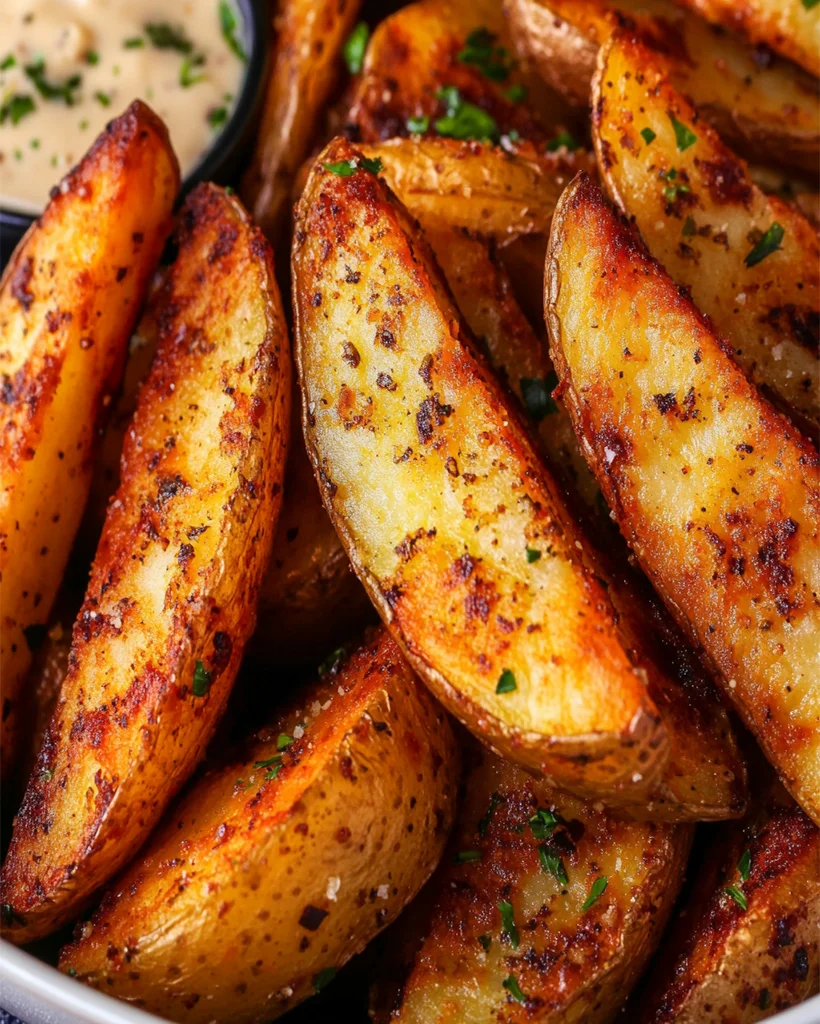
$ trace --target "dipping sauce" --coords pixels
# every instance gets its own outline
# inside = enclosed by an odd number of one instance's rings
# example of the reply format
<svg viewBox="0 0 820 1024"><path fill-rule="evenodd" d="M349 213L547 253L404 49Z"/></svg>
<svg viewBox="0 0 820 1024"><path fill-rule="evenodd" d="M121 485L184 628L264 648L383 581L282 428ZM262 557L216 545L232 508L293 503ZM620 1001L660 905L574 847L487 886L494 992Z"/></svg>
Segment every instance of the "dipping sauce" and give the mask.
<svg viewBox="0 0 820 1024"><path fill-rule="evenodd" d="M193 169L227 124L243 82L247 58L246 26L234 0L0 0L0 205L23 212L40 213L51 189L81 157L107 123L137 98L144 99L166 123L183 175Z"/></svg>

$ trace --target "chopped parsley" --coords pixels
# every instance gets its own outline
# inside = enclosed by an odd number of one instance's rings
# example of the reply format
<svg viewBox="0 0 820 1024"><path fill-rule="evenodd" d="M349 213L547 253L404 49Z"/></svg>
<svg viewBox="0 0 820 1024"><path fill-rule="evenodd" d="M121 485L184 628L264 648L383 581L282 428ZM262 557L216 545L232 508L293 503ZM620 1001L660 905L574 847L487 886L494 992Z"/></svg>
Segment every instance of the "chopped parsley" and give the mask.
<svg viewBox="0 0 820 1024"><path fill-rule="evenodd" d="M412 134L422 134L428 131L430 121L428 115L420 115L407 118L406 124L407 130Z"/></svg>
<svg viewBox="0 0 820 1024"><path fill-rule="evenodd" d="M491 947L492 941L491 936L486 934L478 935L478 941L480 945L481 945L485 952L488 952Z"/></svg>
<svg viewBox="0 0 820 1024"><path fill-rule="evenodd" d="M527 99L528 93L526 86L519 84L515 84L508 89L506 93L507 100L515 104L519 104L523 102Z"/></svg>
<svg viewBox="0 0 820 1024"><path fill-rule="evenodd" d="M689 216L686 219L682 228L682 235L685 237L691 237L695 235L697 228L696 222L693 217Z"/></svg>
<svg viewBox="0 0 820 1024"><path fill-rule="evenodd" d="M672 124L675 134L678 151L683 152L697 141L697 137L691 129L680 121L670 112L668 115Z"/></svg>
<svg viewBox="0 0 820 1024"><path fill-rule="evenodd" d="M526 555L526 559L529 564L536 562L542 557L542 551L528 547L525 548Z"/></svg>
<svg viewBox="0 0 820 1024"><path fill-rule="evenodd" d="M586 911L594 905L607 888L608 880L606 876L599 876L594 882L587 898L582 906L582 911Z"/></svg>
<svg viewBox="0 0 820 1024"><path fill-rule="evenodd" d="M85 130L89 127L89 123L87 119L83 119L79 122L79 126L80 130Z"/></svg>
<svg viewBox="0 0 820 1024"><path fill-rule="evenodd" d="M76 969L72 966L67 969L67 972L68 976L72 977L76 977L77 973Z"/></svg>
<svg viewBox="0 0 820 1024"><path fill-rule="evenodd" d="M334 650L319 666L318 671L320 677L329 674L335 674L343 663L346 657L346 652L344 646Z"/></svg>
<svg viewBox="0 0 820 1024"><path fill-rule="evenodd" d="M518 949L520 940L519 933L514 921L514 914L512 905L509 901L503 900L497 905L501 915L502 925L502 936L507 936L513 948Z"/></svg>
<svg viewBox="0 0 820 1024"><path fill-rule="evenodd" d="M358 74L362 69L365 54L370 34L369 26L364 22L359 22L351 32L344 44L343 55L347 68L351 74Z"/></svg>
<svg viewBox="0 0 820 1024"><path fill-rule="evenodd" d="M334 174L341 177L348 177L355 173L357 169L361 168L377 175L384 168L380 157L372 159L364 157L360 157L349 160L328 164L324 164L325 169Z"/></svg>
<svg viewBox="0 0 820 1024"><path fill-rule="evenodd" d="M507 990L514 999L521 1003L526 1003L527 998L522 991L519 984L513 975L508 975L502 983L503 988Z"/></svg>
<svg viewBox="0 0 820 1024"><path fill-rule="evenodd" d="M42 98L50 100L61 100L69 106L73 105L75 100L74 92L80 85L82 80L80 75L76 74L59 83L49 82L46 77L45 64L41 57L32 63L25 66L24 70Z"/></svg>
<svg viewBox="0 0 820 1024"><path fill-rule="evenodd" d="M110 106L111 100L109 95L102 91L99 90L94 92L94 98L104 107Z"/></svg>
<svg viewBox="0 0 820 1024"><path fill-rule="evenodd" d="M517 690L517 683L513 672L509 669L505 668L500 675L496 688L496 694L504 694Z"/></svg>
<svg viewBox="0 0 820 1024"><path fill-rule="evenodd" d="M485 110L463 99L458 89L453 86L446 86L437 91L437 99L444 102L446 109L446 116L437 119L434 123L434 128L439 135L463 140L472 139L484 139L495 140L499 134L497 123Z"/></svg>
<svg viewBox="0 0 820 1024"><path fill-rule="evenodd" d="M551 140L546 145L546 152L555 152L561 148L565 148L572 153L579 148L577 141L571 133L563 129Z"/></svg>
<svg viewBox="0 0 820 1024"><path fill-rule="evenodd" d="M509 52L506 48L496 45L497 36L485 27L479 27L471 32L467 37L464 48L458 53L458 60L462 63L477 67L485 77L497 82L503 82L507 80L512 69L512 65Z"/></svg>
<svg viewBox="0 0 820 1024"><path fill-rule="evenodd" d="M538 849L539 858L544 872L551 875L563 885L568 885L568 877L561 857L552 850L547 845L541 845Z"/></svg>
<svg viewBox="0 0 820 1024"><path fill-rule="evenodd" d="M187 88L197 83L206 79L207 75L194 73L194 69L201 66L205 63L205 59L202 55L194 54L186 57L183 62L180 71L179 83L182 87Z"/></svg>
<svg viewBox="0 0 820 1024"><path fill-rule="evenodd" d="M228 118L228 111L226 107L222 106L211 109L207 116L208 123L212 129L217 129L224 125Z"/></svg>
<svg viewBox="0 0 820 1024"><path fill-rule="evenodd" d="M211 673L206 670L201 660L197 660L193 678L192 691L194 696L201 697L205 695L209 688L211 680Z"/></svg>
<svg viewBox="0 0 820 1024"><path fill-rule="evenodd" d="M243 46L237 37L237 31L238 22L233 7L227 0L220 0L219 7L219 18L222 35L231 51L243 62L247 62L247 55Z"/></svg>
<svg viewBox="0 0 820 1024"><path fill-rule="evenodd" d="M12 125L17 125L23 118L36 109L36 106L31 96L26 94L14 94L0 106L0 124L4 124L7 120L11 120Z"/></svg>
<svg viewBox="0 0 820 1024"><path fill-rule="evenodd" d="M747 848L743 853L737 865L737 870L743 883L749 879L751 871L751 850Z"/></svg>
<svg viewBox="0 0 820 1024"><path fill-rule="evenodd" d="M550 838L558 824L558 820L554 814L549 810L544 808L539 808L536 812L529 820L529 824L535 838L541 840L546 840Z"/></svg>
<svg viewBox="0 0 820 1024"><path fill-rule="evenodd" d="M281 751L286 749L293 743L293 738L285 733L280 733L277 739L277 749Z"/></svg>
<svg viewBox="0 0 820 1024"><path fill-rule="evenodd" d="M481 851L475 850L463 850L456 853L453 858L454 863L458 864L474 862L482 859Z"/></svg>
<svg viewBox="0 0 820 1024"><path fill-rule="evenodd" d="M158 23L147 23L144 27L145 32L153 46L159 49L171 49L186 55L192 52L193 45L181 27L176 28L165 22Z"/></svg>
<svg viewBox="0 0 820 1024"><path fill-rule="evenodd" d="M640 133L642 137L647 145L651 144L655 139L657 137L655 132L651 128L647 127L642 129Z"/></svg>
<svg viewBox="0 0 820 1024"><path fill-rule="evenodd" d="M745 894L735 885L732 885L725 887L724 891L743 911L747 910L748 904Z"/></svg>
<svg viewBox="0 0 820 1024"><path fill-rule="evenodd" d="M670 182L662 190L662 194L667 201L671 203L675 202L679 196L690 192L689 186L684 183L677 181L678 173L677 168L671 168L668 170L662 170L659 175L660 179Z"/></svg>
<svg viewBox="0 0 820 1024"><path fill-rule="evenodd" d="M85 56L86 63L91 66L94 66L98 64L100 59L98 51L92 50L88 50Z"/></svg>
<svg viewBox="0 0 820 1024"><path fill-rule="evenodd" d="M491 796L489 805L487 810L478 823L478 834L483 837L486 836L488 829L495 811L500 803L502 798L498 792L494 792Z"/></svg>
<svg viewBox="0 0 820 1024"><path fill-rule="evenodd" d="M264 781L271 781L275 779L283 767L283 759L281 754L277 754L267 759L255 761L253 764L253 770L259 770L266 769L264 777Z"/></svg>
<svg viewBox="0 0 820 1024"><path fill-rule="evenodd" d="M17 65L16 57L13 53L9 53L3 60L0 64L0 71L5 71Z"/></svg>
<svg viewBox="0 0 820 1024"><path fill-rule="evenodd" d="M314 992L319 993L336 977L337 972L337 968L333 967L327 967L314 976L313 983Z"/></svg>
<svg viewBox="0 0 820 1024"><path fill-rule="evenodd" d="M126 49L142 48L145 44L145 40L139 36L134 37L130 37L124 40L122 45Z"/></svg>
<svg viewBox="0 0 820 1024"><path fill-rule="evenodd" d="M801 0L803 6L806 10L810 10L814 8L820 1L820 0Z"/></svg>
<svg viewBox="0 0 820 1024"><path fill-rule="evenodd" d="M520 385L523 401L528 414L538 423L547 416L558 411L558 406L551 396L551 392L558 386L558 380L556 372L552 371L544 378L521 378Z"/></svg>
<svg viewBox="0 0 820 1024"><path fill-rule="evenodd" d="M765 233L745 258L745 265L749 268L754 267L771 254L781 248L781 243L785 234L785 230L779 223L774 222Z"/></svg>
<svg viewBox="0 0 820 1024"><path fill-rule="evenodd" d="M40 138L35 138L30 141L30 147L34 150L38 150L40 147Z"/></svg>

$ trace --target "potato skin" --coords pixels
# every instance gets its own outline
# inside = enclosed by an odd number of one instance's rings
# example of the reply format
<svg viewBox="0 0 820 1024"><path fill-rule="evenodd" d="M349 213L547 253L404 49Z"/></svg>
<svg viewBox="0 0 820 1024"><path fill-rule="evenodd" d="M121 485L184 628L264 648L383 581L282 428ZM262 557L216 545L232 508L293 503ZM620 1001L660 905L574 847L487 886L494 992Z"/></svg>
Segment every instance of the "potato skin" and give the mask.
<svg viewBox="0 0 820 1024"><path fill-rule="evenodd" d="M299 704L246 744L238 760L211 771L189 787L147 848L111 890L89 926L78 928L76 942L64 949L59 966L96 987L179 1022L243 1022L275 1019L311 994L318 974L340 966L397 916L429 876L441 856L452 819L459 769L458 749L446 715L416 679L387 633L380 627L343 666L303 696ZM281 754L283 767L272 782L258 763ZM300 735L280 751L278 737Z"/></svg>
<svg viewBox="0 0 820 1024"><path fill-rule="evenodd" d="M751 159L760 159L763 152L771 161L808 172L815 177L820 148L816 83L808 74L785 62L756 60L757 53L730 35L719 33L667 0L505 0L504 7L519 52L533 60L546 81L578 106L587 109L597 50L619 26L636 31L662 55L677 89L690 96L705 118L717 129L726 142Z"/></svg>
<svg viewBox="0 0 820 1024"><path fill-rule="evenodd" d="M256 222L272 242L278 241L289 227L292 182L308 153L323 112L339 75L341 49L355 22L360 6L359 0L280 0L274 21L275 37L272 68L268 82L266 99L253 160L242 181L241 195Z"/></svg>
<svg viewBox="0 0 820 1024"><path fill-rule="evenodd" d="M465 1021L536 1022L543 1024L566 1024L581 1020L593 1024L612 1021L659 939L681 881L692 836L692 826L626 823L549 787L476 745L463 789L456 826L439 869L420 899L420 914L412 910L401 942L408 945L415 939L411 965L392 1001L381 1007L376 1022L392 1020L415 1024L461 1024ZM541 808L560 816L560 824L544 844L534 833L531 820ZM539 849L542 845L559 857L569 880L566 886L541 866ZM499 904L509 902L519 934L518 949L503 931ZM597 877L607 878L605 893L585 912L582 908ZM516 1001L501 984L511 975L518 983L526 1001ZM480 859L458 862L466 854Z"/></svg>
<svg viewBox="0 0 820 1024"><path fill-rule="evenodd" d="M676 282L690 289L693 300L731 345L735 360L754 381L811 436L820 439L820 402L817 391L820 337L820 245L816 231L792 205L764 193L753 184L746 164L732 154L667 78L662 64L637 40L617 34L601 49L598 69L593 82L593 133L602 179L611 198L634 221L650 251ZM754 242L776 222L785 230L778 250L750 268L745 262ZM697 139L681 152L670 116L692 129ZM647 125L656 135L648 146L639 132ZM674 169L676 177L660 179Z"/></svg>
<svg viewBox="0 0 820 1024"><path fill-rule="evenodd" d="M815 821L820 820L820 715L816 698L820 579L820 462L816 451L747 381L712 328L608 206L598 188L580 175L564 195L554 218L548 258L545 303L554 362L579 441L624 534L648 576L673 613L714 665L722 683L796 800Z"/></svg>
<svg viewBox="0 0 820 1024"><path fill-rule="evenodd" d="M817 931L820 920L820 831L778 786L769 791L746 821L723 826L708 846L709 854L701 864L686 903L686 914L677 919L662 943L647 991L642 994L636 1019L642 1024L752 1024L818 993L820 954ZM724 891L730 884L738 887L749 905L745 911ZM748 849L751 867L748 880L743 881L737 865Z"/></svg>
<svg viewBox="0 0 820 1024"><path fill-rule="evenodd" d="M256 594L267 559L280 500L290 401L290 353L268 245L236 201L214 186L200 186L185 201L177 234L178 258L147 314L158 322L159 347L124 446L120 486L110 506L83 606L75 623L69 671L17 820L2 877L2 902L14 909L4 934L18 944L46 934L75 915L98 889L132 856L199 759L223 709L253 623Z"/></svg>
<svg viewBox="0 0 820 1024"><path fill-rule="evenodd" d="M88 493L95 444L104 411L119 380L128 338L171 225L171 213L179 182L179 170L163 123L139 100L110 124L79 164L53 192L51 201L12 255L0 282L0 377L2 381L2 428L0 432L0 576L2 580L2 642L0 648L3 711L0 739L0 773L5 784L12 781L19 766L25 681L31 662L30 634L43 630L59 586Z"/></svg>

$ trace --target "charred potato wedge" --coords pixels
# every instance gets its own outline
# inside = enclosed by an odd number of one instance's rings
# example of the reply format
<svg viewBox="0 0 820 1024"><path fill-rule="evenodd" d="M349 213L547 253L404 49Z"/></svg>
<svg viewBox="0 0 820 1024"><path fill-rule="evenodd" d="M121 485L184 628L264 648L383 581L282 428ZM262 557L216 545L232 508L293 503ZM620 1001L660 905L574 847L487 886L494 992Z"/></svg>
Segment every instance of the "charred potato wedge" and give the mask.
<svg viewBox="0 0 820 1024"><path fill-rule="evenodd" d="M581 174L563 196L553 221L545 287L545 307L560 389L586 457L636 557L673 614L710 659L726 689L797 801L814 820L820 820L820 710L817 699L817 638L820 627L820 462L816 451L750 384L713 328L607 205L599 188Z"/></svg>
<svg viewBox="0 0 820 1024"><path fill-rule="evenodd" d="M711 27L668 0L505 0L505 7L519 51L533 59L547 82L585 110L589 102L589 89L599 47L621 26L637 31L651 47L662 54L675 87L687 95L730 145L755 160L765 151L773 162L795 167L815 176L820 152L820 119L816 80L788 62L765 60L741 41Z"/></svg>
<svg viewBox="0 0 820 1024"><path fill-rule="evenodd" d="M565 794L559 794L510 763L478 749L473 753L476 762L467 773L454 834L438 871L419 901L430 906L421 918L411 910L409 927L418 947L393 1001L383 1005L376 1019L421 1024L461 1024L466 1021L485 1021L598 1024L612 1020L657 943L681 882L691 839L691 827L621 822Z"/></svg>
<svg viewBox="0 0 820 1024"><path fill-rule="evenodd" d="M187 789L147 848L110 891L92 921L62 953L60 966L87 983L177 1022L242 1022L276 1018L320 988L412 899L438 863L450 826L458 777L458 749L446 715L416 679L388 634L382 629L305 696L300 703L247 743L236 761L210 771Z"/></svg>
<svg viewBox="0 0 820 1024"><path fill-rule="evenodd" d="M650 250L676 282L689 288L694 302L730 343L735 360L753 381L768 391L779 406L794 414L814 438L820 435L820 396L817 389L820 334L820 245L816 231L792 205L762 192L752 183L746 165L731 153L685 98L674 89L657 60L635 38L616 36L602 48L593 87L594 136L600 171L611 199L634 220Z"/></svg>
<svg viewBox="0 0 820 1024"><path fill-rule="evenodd" d="M256 222L273 242L279 239L289 219L291 189L295 175L308 154L321 117L338 77L341 52L344 42L354 25L360 5L359 0L281 0L274 23L275 37L272 69L268 80L266 100L252 162L243 179L241 195Z"/></svg>
<svg viewBox="0 0 820 1024"><path fill-rule="evenodd" d="M199 759L223 709L254 621L256 593L266 564L280 499L290 400L290 354L269 247L237 201L211 185L193 191L182 210L176 240L180 254L146 314L158 324L159 347L124 445L120 485L110 506L84 602L75 625L69 671L19 813L2 877L2 902L9 908L4 935L18 944L45 935L76 915L97 889L132 857Z"/></svg>
<svg viewBox="0 0 820 1024"><path fill-rule="evenodd" d="M745 0L741 5L732 0L679 0L682 4L692 9L711 23L724 26L744 37L753 44L768 48L789 58L816 76L820 76L820 12L810 0Z"/></svg>
<svg viewBox="0 0 820 1024"><path fill-rule="evenodd" d="M434 693L486 742L577 793L635 804L651 790L665 763L669 748L658 713L647 693L644 667L637 668L619 631L605 586L584 560L584 540L509 397L481 359L417 229L383 183L361 165L356 150L336 139L319 158L299 205L293 255L294 303L307 444L328 511L374 604ZM353 171L342 176L327 167Z"/></svg>
<svg viewBox="0 0 820 1024"><path fill-rule="evenodd" d="M48 205L13 255L0 282L0 377L2 381L2 429L0 433L0 528L2 728L0 736L0 772L5 783L13 778L21 745L21 716L25 714L25 687L33 642L45 629L88 494L95 443L104 410L118 384L128 339L151 276L169 231L171 213L179 183L179 170L164 126L146 106L138 102L111 123L77 167L56 188Z"/></svg>
<svg viewBox="0 0 820 1024"><path fill-rule="evenodd" d="M675 920L657 955L657 972L650 972L650 984L641 999L637 1019L644 1024L752 1024L817 994L820 977L820 947L817 928L820 921L820 831L780 788L768 795L748 821L721 826L721 834L709 842L708 855L702 862L686 900L686 914Z"/></svg>

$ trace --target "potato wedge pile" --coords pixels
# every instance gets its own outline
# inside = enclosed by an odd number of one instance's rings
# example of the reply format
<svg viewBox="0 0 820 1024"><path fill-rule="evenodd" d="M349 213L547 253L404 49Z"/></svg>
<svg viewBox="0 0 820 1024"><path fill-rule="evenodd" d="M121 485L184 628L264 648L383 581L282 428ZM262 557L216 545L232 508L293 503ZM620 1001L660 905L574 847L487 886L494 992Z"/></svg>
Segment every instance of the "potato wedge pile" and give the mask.
<svg viewBox="0 0 820 1024"><path fill-rule="evenodd" d="M3 939L35 948L69 977L170 1021L243 1024L274 1019L539 1024L752 1024L818 994L820 979L820 259L811 174L820 159L817 17L812 5L655 0L423 0L390 6L281 0L276 10L266 103L239 190L203 183L182 196L173 145L158 117L139 101L115 120L61 185L10 261L0 283L2 660L4 801L20 805L4 840L0 916Z"/></svg>

